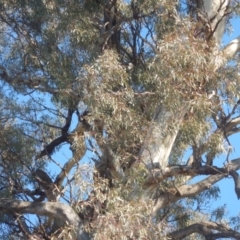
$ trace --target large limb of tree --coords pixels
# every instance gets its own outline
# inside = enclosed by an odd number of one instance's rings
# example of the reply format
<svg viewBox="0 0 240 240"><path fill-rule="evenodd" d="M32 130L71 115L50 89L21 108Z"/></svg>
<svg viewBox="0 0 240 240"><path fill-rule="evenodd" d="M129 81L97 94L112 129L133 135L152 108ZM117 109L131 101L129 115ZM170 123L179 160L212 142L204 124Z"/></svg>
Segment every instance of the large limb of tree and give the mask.
<svg viewBox="0 0 240 240"><path fill-rule="evenodd" d="M55 182L54 182L60 189L65 178L69 173L76 163L77 163L82 159L84 155L86 150L85 145L85 133L90 131L91 125L86 121L85 116L88 115L88 111L84 111L81 116L78 111L77 109L78 119L78 124L74 130L68 135L68 142L70 143L72 152L73 154L72 158L67 161L63 167L61 171L57 176Z"/></svg>
<svg viewBox="0 0 240 240"><path fill-rule="evenodd" d="M185 184L181 186L171 189L162 194L157 198L156 203L154 207L154 212L155 212L164 207L172 203L184 198L194 196L197 194L202 192L212 187L213 185L221 180L228 175L222 171L218 171L220 172L217 174L212 175L201 181L196 183L197 184L185 185ZM231 171L236 171L240 169L240 158L229 161L228 166L227 164L226 169L228 169L229 173L231 173ZM206 172L204 173L207 173L207 169L206 167Z"/></svg>
<svg viewBox="0 0 240 240"><path fill-rule="evenodd" d="M159 181L159 182L165 179L171 177L179 175L177 174L182 174L188 176L193 176L205 174L214 174L218 172L224 172L222 173L227 172L221 170L221 168L215 167L207 163L205 166L200 166L194 167L194 165L188 163L185 165L168 166L165 168L164 175L162 171L163 170L155 169L153 170L149 176L148 182L149 181ZM220 127L211 135L210 135L208 139L199 146L198 152L199 156L203 155L206 151L209 143L213 137L220 136L224 137L228 137L239 132L240 130L239 126L240 122L240 118L239 116L231 119L230 118L234 113L235 115L235 110L239 103L237 103L234 107L233 111L226 117L230 120L228 120L227 123L222 126L218 126ZM189 161L192 157L194 162L194 159L195 161L193 154L189 157Z"/></svg>
<svg viewBox="0 0 240 240"><path fill-rule="evenodd" d="M22 201L5 199L0 199L0 211L6 213L10 214L14 213L21 214L36 214L40 216L44 216L52 218L57 222L59 228L64 227L67 225L73 228L76 233L78 240L85 240L90 239L89 235L82 229L83 225L81 220L77 214L72 208L71 206L58 202L40 202L42 203L36 202L26 202Z"/></svg>
<svg viewBox="0 0 240 240"><path fill-rule="evenodd" d="M63 143L68 141L68 131L72 120L72 116L74 112L74 109L69 108L68 110L68 114L67 115L65 125L61 128L61 136L55 139L50 143L46 146L44 148L37 156L36 159L42 158L43 156L47 155L51 155L56 147Z"/></svg>

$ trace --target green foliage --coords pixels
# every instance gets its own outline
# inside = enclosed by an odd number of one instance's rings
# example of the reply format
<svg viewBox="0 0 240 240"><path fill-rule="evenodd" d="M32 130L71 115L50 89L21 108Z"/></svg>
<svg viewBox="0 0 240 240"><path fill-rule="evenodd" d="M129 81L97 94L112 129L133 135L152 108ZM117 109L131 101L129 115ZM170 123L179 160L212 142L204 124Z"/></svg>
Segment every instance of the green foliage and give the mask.
<svg viewBox="0 0 240 240"><path fill-rule="evenodd" d="M167 137L176 130L176 124L179 120L180 127L169 158L170 165L185 167L185 154L189 149L200 148L198 157L208 155L215 158L229 149L227 137L221 127L229 122L217 123L216 119L225 115L221 120L229 120L223 104L230 108L235 105L239 98L239 56L235 57L230 64L216 68L216 62L223 59L214 46L215 40L208 40L196 21L198 14L188 17L192 1L161 0L115 1L40 0L3 1L0 4L0 54L0 79L2 83L0 88L0 162L1 176L0 191L1 197L29 201L39 201L32 197L32 192L42 190L46 202L45 190L36 179L35 173L36 169L48 169L50 161L55 166L49 177L63 177L55 183L61 191L65 186L66 192L61 192L61 201L72 206L79 215L86 215L84 206L89 207L93 214L83 221L85 229L96 239L165 239L168 233L189 226L202 220L222 221L225 217L225 205L207 213L204 208L212 201L220 197L219 188L214 186L194 196L182 199L178 189L191 178L198 176L195 169L190 172L162 176L162 168L151 170L146 167L141 158L141 153L151 128L158 124L152 120L158 106L164 106L171 117L164 119L161 137ZM66 228L53 236L51 217L43 220L39 218L34 226L28 223L30 236L36 234L47 239L73 236L71 229ZM1 237L8 235L27 236L18 223L15 215L0 214L0 219L3 229ZM152 210L159 199L169 199L162 209L154 217ZM64 144L70 145L71 157L60 155ZM239 217L230 218L230 223L239 231ZM86 162L79 166L78 161L88 158L95 161L95 168ZM175 119L175 114L179 109L186 112L183 119ZM211 100L208 95L209 90L216 90L217 94ZM199 235L192 235L185 239L202 239ZM234 5L234 15L239 14L239 6ZM60 163L64 157L66 165ZM206 166L205 161L200 161L202 165ZM176 202L170 202L175 196ZM201 30L201 34L195 34Z"/></svg>

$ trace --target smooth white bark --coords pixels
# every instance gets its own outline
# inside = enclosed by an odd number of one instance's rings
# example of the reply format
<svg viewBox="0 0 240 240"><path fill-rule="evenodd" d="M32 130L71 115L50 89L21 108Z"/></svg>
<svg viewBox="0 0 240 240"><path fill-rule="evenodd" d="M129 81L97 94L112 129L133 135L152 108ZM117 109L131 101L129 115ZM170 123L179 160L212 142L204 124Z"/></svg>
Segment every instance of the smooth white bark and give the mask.
<svg viewBox="0 0 240 240"><path fill-rule="evenodd" d="M183 118L186 112L187 107L182 109L177 109L173 112L169 111L166 107L161 105L157 107L154 117L147 135L143 146L140 152L140 158L142 162L146 165L148 169L159 168L163 171L168 164L168 159L170 154L177 135Z"/></svg>
<svg viewBox="0 0 240 240"><path fill-rule="evenodd" d="M202 10L206 16L209 24L210 24L210 30L214 32L214 36L218 44L220 44L226 27L226 12L229 4L229 0L204 0L202 5Z"/></svg>

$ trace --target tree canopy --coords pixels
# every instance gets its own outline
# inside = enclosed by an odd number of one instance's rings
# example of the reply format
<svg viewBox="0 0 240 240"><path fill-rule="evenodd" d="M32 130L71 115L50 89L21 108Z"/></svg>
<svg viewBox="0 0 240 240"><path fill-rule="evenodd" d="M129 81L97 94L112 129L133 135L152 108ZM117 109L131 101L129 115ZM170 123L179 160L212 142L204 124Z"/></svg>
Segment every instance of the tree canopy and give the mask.
<svg viewBox="0 0 240 240"><path fill-rule="evenodd" d="M240 199L240 158L232 159L232 153L235 147L229 138L240 131L239 59L240 37L222 46L223 34L231 30L231 20L239 21L240 5L238 0L95 0L0 0L0 93L1 97L0 130L0 239L52 239L154 239L240 239L240 214L226 218L224 205L214 208L209 206L209 201L216 201L222 196L218 185L228 177L234 182L235 189L229 189ZM224 162L219 163L219 156L226 158Z"/></svg>

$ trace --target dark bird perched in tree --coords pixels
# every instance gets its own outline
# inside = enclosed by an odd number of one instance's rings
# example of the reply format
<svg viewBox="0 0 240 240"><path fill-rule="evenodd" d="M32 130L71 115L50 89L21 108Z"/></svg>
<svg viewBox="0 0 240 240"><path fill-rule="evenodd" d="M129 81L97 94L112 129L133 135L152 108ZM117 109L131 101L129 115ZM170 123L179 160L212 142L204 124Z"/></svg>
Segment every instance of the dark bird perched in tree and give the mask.
<svg viewBox="0 0 240 240"><path fill-rule="evenodd" d="M40 169L37 169L35 172L36 180L38 181L40 185L45 184L43 185L48 184L52 184L53 182L52 180L47 173Z"/></svg>

